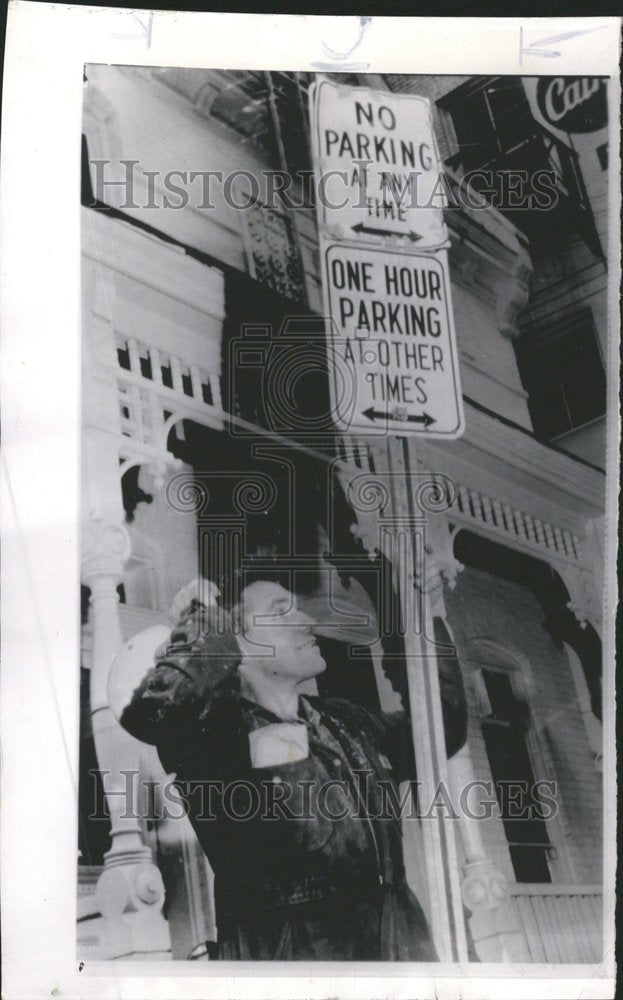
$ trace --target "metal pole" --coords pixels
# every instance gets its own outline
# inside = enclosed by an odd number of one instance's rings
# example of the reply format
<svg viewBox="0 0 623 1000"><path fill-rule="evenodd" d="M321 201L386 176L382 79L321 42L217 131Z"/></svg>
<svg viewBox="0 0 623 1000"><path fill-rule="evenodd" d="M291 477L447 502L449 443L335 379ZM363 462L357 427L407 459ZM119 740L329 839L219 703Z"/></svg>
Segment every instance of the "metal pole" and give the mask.
<svg viewBox="0 0 623 1000"><path fill-rule="evenodd" d="M441 960L447 962L468 961L467 945L453 822L442 803L449 798L448 772L437 662L434 649L432 616L426 590L416 588L416 566L425 546L425 513L420 515L416 509L412 470L412 458L417 461L415 440L389 438L387 443L390 476L394 483L393 561L400 599L412 732L420 796L420 806L426 869L430 892L432 933ZM430 808L435 801L441 802L439 808ZM444 798L439 795L440 787L446 791Z"/></svg>

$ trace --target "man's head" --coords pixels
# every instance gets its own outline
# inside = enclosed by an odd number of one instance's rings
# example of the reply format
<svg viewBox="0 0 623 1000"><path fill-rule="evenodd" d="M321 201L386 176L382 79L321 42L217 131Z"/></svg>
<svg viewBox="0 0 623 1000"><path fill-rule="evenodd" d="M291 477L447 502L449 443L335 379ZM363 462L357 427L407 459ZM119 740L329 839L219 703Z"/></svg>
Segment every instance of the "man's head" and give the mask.
<svg viewBox="0 0 623 1000"><path fill-rule="evenodd" d="M318 647L313 632L314 620L298 608L295 595L278 582L267 579L257 579L245 586L238 603L233 610L233 615L238 627L238 640L243 656L242 671L251 674L256 672L299 682L313 677L324 671L326 665Z"/></svg>

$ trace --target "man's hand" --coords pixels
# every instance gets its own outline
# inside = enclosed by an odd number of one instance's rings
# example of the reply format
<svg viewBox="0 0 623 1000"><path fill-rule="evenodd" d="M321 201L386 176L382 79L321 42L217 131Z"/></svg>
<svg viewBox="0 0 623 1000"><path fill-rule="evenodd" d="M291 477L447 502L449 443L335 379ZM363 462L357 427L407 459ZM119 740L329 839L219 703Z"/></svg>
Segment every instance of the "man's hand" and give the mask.
<svg viewBox="0 0 623 1000"><path fill-rule="evenodd" d="M176 593L169 610L169 616L176 624L185 612L189 609L193 601L206 607L216 606L220 591L216 584L200 575L191 580Z"/></svg>
<svg viewBox="0 0 623 1000"><path fill-rule="evenodd" d="M415 573L415 586L419 591L428 595L430 600L431 607L434 607L439 597L443 591L443 580L434 555L434 550L431 544L427 544L423 555L422 566L416 566Z"/></svg>

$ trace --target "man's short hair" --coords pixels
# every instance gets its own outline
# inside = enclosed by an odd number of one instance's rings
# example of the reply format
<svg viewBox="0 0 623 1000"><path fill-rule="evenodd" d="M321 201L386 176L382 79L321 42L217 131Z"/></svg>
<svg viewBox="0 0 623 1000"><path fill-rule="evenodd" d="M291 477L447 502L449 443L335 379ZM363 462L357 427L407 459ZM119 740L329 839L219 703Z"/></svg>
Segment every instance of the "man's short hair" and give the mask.
<svg viewBox="0 0 623 1000"><path fill-rule="evenodd" d="M221 594L219 600L220 605L229 611L235 624L240 624L244 590L252 584L261 581L267 581L279 585L288 592L299 595L311 594L317 589L319 578L318 565L311 565L304 569L294 568L287 556L264 556L248 557L242 566L224 576L218 581Z"/></svg>
<svg viewBox="0 0 623 1000"><path fill-rule="evenodd" d="M219 584L221 592L220 605L230 612L233 620L239 622L240 618L244 590L252 584L261 581L268 581L282 586L285 590L293 591L294 575L292 570L273 560L257 560L248 560L244 566L237 569L222 579Z"/></svg>

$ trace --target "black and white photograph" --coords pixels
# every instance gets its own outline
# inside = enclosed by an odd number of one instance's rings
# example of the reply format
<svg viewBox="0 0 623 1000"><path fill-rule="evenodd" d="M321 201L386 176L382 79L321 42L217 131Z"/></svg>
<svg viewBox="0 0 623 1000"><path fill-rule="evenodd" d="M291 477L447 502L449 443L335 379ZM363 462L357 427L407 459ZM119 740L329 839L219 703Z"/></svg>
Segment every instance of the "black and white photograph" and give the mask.
<svg viewBox="0 0 623 1000"><path fill-rule="evenodd" d="M506 72L445 72L419 72L417 58L380 73L361 56L373 18L354 18L293 70L266 51L263 68L137 59L83 59L80 127L71 153L80 188L70 214L80 216L77 484L78 564L71 578L80 620L75 663L65 665L76 707L73 831L73 962L86 983L90 969L172 975L178 967L207 983L219 973L315 976L320 968L435 975L448 968L499 975L506 966L546 978L580 966L586 979L611 967L614 866L614 638L619 324L611 277L619 272L612 190L619 186L618 148L611 148L620 95L611 71L527 58ZM143 11L132 30L152 30Z"/></svg>

